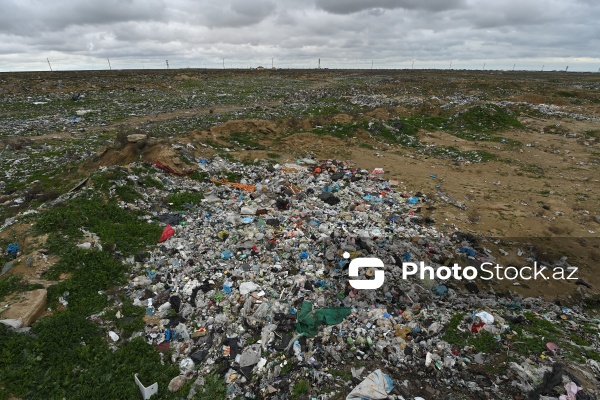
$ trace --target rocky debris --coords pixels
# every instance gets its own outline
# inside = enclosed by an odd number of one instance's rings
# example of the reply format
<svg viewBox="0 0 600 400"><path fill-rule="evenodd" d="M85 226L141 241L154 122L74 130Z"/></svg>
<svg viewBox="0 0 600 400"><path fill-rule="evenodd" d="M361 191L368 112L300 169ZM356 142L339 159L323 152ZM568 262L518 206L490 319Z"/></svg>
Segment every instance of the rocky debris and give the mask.
<svg viewBox="0 0 600 400"><path fill-rule="evenodd" d="M17 294L9 299L5 299L0 315L0 319L12 319L21 320L21 327L28 327L40 317L45 312L47 295L47 289L37 289Z"/></svg>
<svg viewBox="0 0 600 400"><path fill-rule="evenodd" d="M127 141L130 143L137 143L141 141L146 140L148 136L145 134L131 134L127 136Z"/></svg>

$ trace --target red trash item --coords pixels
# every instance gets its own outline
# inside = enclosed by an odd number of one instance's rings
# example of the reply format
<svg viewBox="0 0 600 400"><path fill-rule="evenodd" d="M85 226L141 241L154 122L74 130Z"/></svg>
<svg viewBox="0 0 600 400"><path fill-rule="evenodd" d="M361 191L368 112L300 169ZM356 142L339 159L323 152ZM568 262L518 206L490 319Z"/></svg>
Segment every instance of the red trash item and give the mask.
<svg viewBox="0 0 600 400"><path fill-rule="evenodd" d="M161 169L168 173L170 173L176 175L185 175L192 174L196 171L194 170L185 170L182 172L175 171L175 170L167 165L164 164L157 160L156 160L152 162L156 167Z"/></svg>
<svg viewBox="0 0 600 400"><path fill-rule="evenodd" d="M159 243L166 241L169 238L174 235L175 232L173 228L169 225L167 225L164 229L159 240Z"/></svg>
<svg viewBox="0 0 600 400"><path fill-rule="evenodd" d="M481 322L480 323L472 325L471 329L472 333L478 333L485 324L486 323Z"/></svg>

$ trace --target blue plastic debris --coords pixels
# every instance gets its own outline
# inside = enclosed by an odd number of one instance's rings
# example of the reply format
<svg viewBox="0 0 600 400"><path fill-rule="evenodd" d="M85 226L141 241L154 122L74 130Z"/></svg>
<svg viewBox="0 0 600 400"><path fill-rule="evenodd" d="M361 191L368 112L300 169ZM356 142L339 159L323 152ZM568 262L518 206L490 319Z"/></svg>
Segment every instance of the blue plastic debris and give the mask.
<svg viewBox="0 0 600 400"><path fill-rule="evenodd" d="M403 258L405 262L407 262L411 261L410 253L406 252L403 254Z"/></svg>
<svg viewBox="0 0 600 400"><path fill-rule="evenodd" d="M305 251L304 251L300 253L300 259L308 259L309 255L309 253Z"/></svg>
<svg viewBox="0 0 600 400"><path fill-rule="evenodd" d="M231 287L229 285L223 284L222 291L225 294L230 294L232 291Z"/></svg>
<svg viewBox="0 0 600 400"><path fill-rule="evenodd" d="M408 204L417 204L419 200L417 197L411 197L407 200Z"/></svg>
<svg viewBox="0 0 600 400"><path fill-rule="evenodd" d="M228 260L234 257L234 254L229 250L224 250L221 254L221 258L224 260Z"/></svg>
<svg viewBox="0 0 600 400"><path fill-rule="evenodd" d="M447 293L448 292L448 288L444 285L439 285L434 288L433 289L434 294L435 294L440 297L441 297Z"/></svg>
<svg viewBox="0 0 600 400"><path fill-rule="evenodd" d="M474 257L476 254L475 250L470 248L465 247L461 247L459 250L461 253L465 253L472 257Z"/></svg>
<svg viewBox="0 0 600 400"><path fill-rule="evenodd" d="M13 244L9 244L7 248L6 252L10 257L15 258L20 249L20 245L15 243Z"/></svg>

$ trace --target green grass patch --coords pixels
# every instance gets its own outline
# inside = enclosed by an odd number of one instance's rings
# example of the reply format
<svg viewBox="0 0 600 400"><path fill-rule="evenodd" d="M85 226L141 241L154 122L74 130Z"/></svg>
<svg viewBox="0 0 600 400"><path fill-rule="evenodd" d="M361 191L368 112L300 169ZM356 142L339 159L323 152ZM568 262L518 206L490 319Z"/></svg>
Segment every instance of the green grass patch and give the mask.
<svg viewBox="0 0 600 400"><path fill-rule="evenodd" d="M209 174L205 172L201 172L197 170L191 174L187 175L189 178L200 182L204 182L208 181L209 177Z"/></svg>
<svg viewBox="0 0 600 400"><path fill-rule="evenodd" d="M302 379L295 384L292 390L292 399L296 400L300 398L301 395L309 393L310 389L310 386L307 380Z"/></svg>
<svg viewBox="0 0 600 400"><path fill-rule="evenodd" d="M49 318L42 319L32 327L32 334L19 334L0 324L0 335L3 339L0 343L0 375L3 376L0 396L7 399L10 394L29 399L58 399L62 398L87 400L111 398L133 399L140 397L139 388L134 383L133 374L138 373L141 381L147 385L154 382L159 382L159 394L152 398L163 399L171 398L167 388L170 379L178 374L177 366L170 365L161 366L160 355L141 338L134 339L113 352L104 339L104 332L93 322L73 312L62 312Z"/></svg>
<svg viewBox="0 0 600 400"><path fill-rule="evenodd" d="M587 137L595 138L600 140L600 130L587 130L582 133Z"/></svg>
<svg viewBox="0 0 600 400"><path fill-rule="evenodd" d="M460 313L453 316L450 321L446 324L443 339L444 340L457 348L462 348L466 346L473 346L477 352L491 353L496 352L499 348L499 344L494 335L486 331L481 331L476 334L460 332L458 328L464 318L465 314Z"/></svg>
<svg viewBox="0 0 600 400"><path fill-rule="evenodd" d="M437 158L448 158L457 161L468 161L474 163L485 162L497 160L497 157L493 154L483 150L472 150L462 151L456 147L452 146L447 147L443 146L434 146L419 151L419 153L430 155Z"/></svg>
<svg viewBox="0 0 600 400"><path fill-rule="evenodd" d="M125 297L121 299L123 303L121 307L113 309L107 312L106 319L114 321L119 334L126 337L130 337L135 332L143 330L145 323L143 319L146 310L142 307L134 306L132 301L128 298ZM116 315L119 310L122 316L121 318L117 318Z"/></svg>
<svg viewBox="0 0 600 400"><path fill-rule="evenodd" d="M115 202L106 202L99 198L77 198L46 211L34 226L39 233L56 233L49 240L49 251L61 255L66 251L62 246L65 240L57 240L57 236L64 237L74 240L82 237L81 227L98 235L103 245L115 244L117 250L125 254L131 254L150 243L155 243L160 236L161 230L160 226L154 223L150 224L138 218L142 214L122 209Z"/></svg>
<svg viewBox="0 0 600 400"><path fill-rule="evenodd" d="M348 124L340 123L334 123L314 128L313 131L315 134L326 135L338 138L344 140L346 140L356 135L358 130L361 126L355 123Z"/></svg>
<svg viewBox="0 0 600 400"><path fill-rule="evenodd" d="M564 136L571 133L571 131L567 128L561 124L551 124L553 125L548 125L543 128L544 133L557 135Z"/></svg>
<svg viewBox="0 0 600 400"><path fill-rule="evenodd" d="M522 355L527 357L533 354L540 354L546 350L546 342L555 342L561 349L567 359L582 362L589 358L600 361L600 354L594 351L586 350L580 346L590 346L590 341L578 334L569 334L567 329L559 324L547 320L543 318L538 317L531 313L522 314L527 318L527 324L523 325L511 325L511 329L516 333L514 351Z"/></svg>
<svg viewBox="0 0 600 400"><path fill-rule="evenodd" d="M455 115L449 118L444 130L460 138L473 141L488 141L504 143L514 146L521 145L519 141L504 138L494 134L511 129L522 129L523 125L519 122L513 114L499 106L491 104L487 104L473 107L464 112Z"/></svg>
<svg viewBox="0 0 600 400"><path fill-rule="evenodd" d="M46 275L54 280L60 272L70 272L72 277L48 288L48 306L55 309L53 314L38 321L33 325L31 334L16 333L3 325L0 326L0 374L3 378L0 390L0 398L15 397L33 399L80 399L139 398L139 390L132 379L135 372L146 385L159 382L159 399L171 398L166 388L171 378L178 375L178 367L171 365L162 365L159 353L141 337L126 343L120 343L115 352L107 345L105 328L89 319L91 315L112 305L107 293L114 285L126 283L128 269L115 255L115 250L130 255L157 241L161 231L159 224L146 222L138 218L139 214L121 209L114 203L106 202L99 198L77 198L45 211L34 226L34 232L49 234L47 245L49 251L61 257ZM123 299L120 308L123 318L112 320L117 331L126 336L143 328L143 308L134 306L129 299ZM81 250L74 245L83 235L79 227L98 234L104 250ZM19 278L12 278L0 281L0 291L9 292L23 284ZM67 300L67 307L63 311L57 308L60 296ZM109 323L114 315L109 311L105 316ZM189 387L181 392L184 397Z"/></svg>
<svg viewBox="0 0 600 400"><path fill-rule="evenodd" d="M210 374L205 377L205 382L203 386L199 389L193 399L202 400L225 400L227 397L227 385L223 378L215 374Z"/></svg>
<svg viewBox="0 0 600 400"><path fill-rule="evenodd" d="M184 191L170 194L165 198L165 203L169 204L169 206L175 210L184 210L198 205L203 198L203 193L197 192Z"/></svg>
<svg viewBox="0 0 600 400"><path fill-rule="evenodd" d="M434 116L414 115L416 116L399 117L386 121L371 121L366 124L365 128L377 139L390 144L398 144L404 147L414 148L421 147L424 145L418 140L418 134L420 130L432 131L436 131L444 129L447 123L446 118Z"/></svg>
<svg viewBox="0 0 600 400"><path fill-rule="evenodd" d="M256 138L256 134L251 132L236 132L226 136L222 136L218 138L221 140L226 141L239 147L246 150L262 150L266 148L258 142Z"/></svg>
<svg viewBox="0 0 600 400"><path fill-rule="evenodd" d="M345 381L349 381L352 379L352 375L350 371L346 370L340 370L330 370L330 374L335 377L340 378Z"/></svg>
<svg viewBox="0 0 600 400"><path fill-rule="evenodd" d="M565 91L559 91L556 93L558 96L570 98L574 98L578 97L577 93L573 92Z"/></svg>
<svg viewBox="0 0 600 400"><path fill-rule="evenodd" d="M160 180L160 179L155 176L151 174L141 176L138 181L138 185L142 186L143 187L153 187L162 190L164 189L164 185Z"/></svg>
<svg viewBox="0 0 600 400"><path fill-rule="evenodd" d="M130 184L124 184L126 185L117 186L115 189L115 194L123 201L127 203L132 203L136 200L142 198L142 195Z"/></svg>

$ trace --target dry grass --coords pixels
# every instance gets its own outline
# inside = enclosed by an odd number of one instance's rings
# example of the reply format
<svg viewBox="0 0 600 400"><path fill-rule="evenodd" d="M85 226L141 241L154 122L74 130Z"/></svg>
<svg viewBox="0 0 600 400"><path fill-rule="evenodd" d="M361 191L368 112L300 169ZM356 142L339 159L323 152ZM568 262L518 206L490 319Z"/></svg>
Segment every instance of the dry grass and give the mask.
<svg viewBox="0 0 600 400"><path fill-rule="evenodd" d="M559 224L552 224L552 225L548 227L548 231L558 236L565 236L570 234L573 232L573 228L565 225Z"/></svg>
<svg viewBox="0 0 600 400"><path fill-rule="evenodd" d="M480 222L481 218L481 215L478 210L474 209L470 209L467 213L467 217L468 221L472 224L476 224Z"/></svg>

